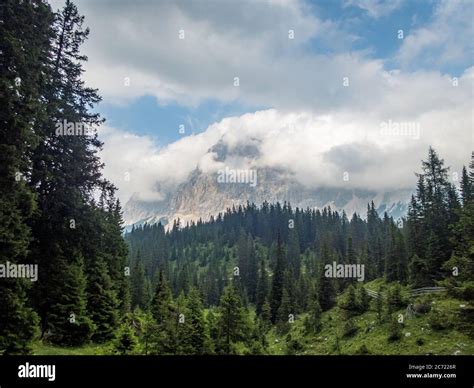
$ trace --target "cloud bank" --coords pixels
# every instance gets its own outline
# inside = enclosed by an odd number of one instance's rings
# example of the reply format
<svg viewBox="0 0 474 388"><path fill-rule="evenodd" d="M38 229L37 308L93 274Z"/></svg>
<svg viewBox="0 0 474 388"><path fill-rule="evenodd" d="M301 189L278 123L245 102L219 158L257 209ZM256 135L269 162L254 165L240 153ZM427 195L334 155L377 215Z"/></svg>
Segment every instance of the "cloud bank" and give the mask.
<svg viewBox="0 0 474 388"><path fill-rule="evenodd" d="M419 170L420 159L426 156L428 146L434 146L453 168L452 172L459 174L462 165L467 163L472 149L472 118L471 87L474 76L474 68L470 68L459 80L458 86L454 86L446 77L434 74L428 75L425 84L418 79L394 77L391 81L396 85L407 83L424 91L426 98L420 99L420 94L411 95L403 86L397 87L369 112L348 109L324 115L310 111L284 112L274 109L263 110L225 119L208 127L203 133L186 137L158 150L150 139L131 135L119 130L109 130L100 135L106 143L102 156L106 164L106 175L119 185L121 195L128 197L134 192L139 192L142 200L156 199L185 180L196 167L206 173L213 173L227 166L231 168L277 168L291 172L298 181L309 187L337 187L388 190L413 187L415 183L414 172ZM227 156L223 161L215 150L216 143L227 150ZM123 182L124 171L129 171L131 176L130 182ZM343 180L344 173L348 173L349 180Z"/></svg>
<svg viewBox="0 0 474 388"><path fill-rule="evenodd" d="M174 102L184 106L197 106L206 101L235 102L249 106L250 113L237 117L229 117L210 126L203 133L186 137L166 146L155 144L152 139L109 127L101 129L101 138L106 142L102 155L106 164L105 175L119 187L121 199L126 200L136 191L143 200L155 200L184 180L197 167L207 172L215 171L224 164L239 167L251 166L255 168L276 167L290 171L298 181L310 186L344 186L378 189L393 189L414 186L414 175L430 144L434 146L456 172L466 163L473 148L473 59L472 1L439 1L427 23L407 32L397 52L391 58L374 58L369 55L371 50L354 50L353 45L360 37L350 32L336 19L324 18L314 12L307 2L282 0L262 1L197 2L189 1L164 2L138 1L132 5L125 1L99 1L83 0L78 5L93 33L84 48L89 60L86 73L87 82L98 88L108 103L126 104L143 95L155 96L159 104ZM342 8L358 8L374 19L386 17L407 4L402 1L346 0ZM218 143L231 149L250 146L259 150L253 158L241 158L232 153L224 162L209 150ZM450 66L459 66L464 70L455 76L445 69ZM344 172L350 173L348 182L341 179ZM413 132L406 134L399 128L413 128ZM395 33L384 39L398 39ZM254 106L269 108L255 111Z"/></svg>

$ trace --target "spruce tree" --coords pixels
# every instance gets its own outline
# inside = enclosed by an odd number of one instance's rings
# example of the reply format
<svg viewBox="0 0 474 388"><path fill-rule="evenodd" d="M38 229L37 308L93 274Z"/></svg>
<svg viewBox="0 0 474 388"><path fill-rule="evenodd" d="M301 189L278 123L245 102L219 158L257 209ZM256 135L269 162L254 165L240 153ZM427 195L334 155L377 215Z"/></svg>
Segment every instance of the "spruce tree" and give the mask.
<svg viewBox="0 0 474 388"><path fill-rule="evenodd" d="M175 341L174 349L174 353L183 355L188 354L194 354L194 348L190 342L191 325L189 319L189 315L188 303L183 290L179 294L175 301L176 311Z"/></svg>
<svg viewBox="0 0 474 388"><path fill-rule="evenodd" d="M220 350L225 354L231 354L235 352L233 345L234 343L244 339L245 317L245 313L240 296L233 284L230 284L225 288L220 300L219 309L220 316L218 322L220 341Z"/></svg>
<svg viewBox="0 0 474 388"><path fill-rule="evenodd" d="M142 261L139 253L138 252L132 265L131 272L130 280L131 286L131 306L133 310L137 306L143 309L146 307L146 302L145 277L145 273Z"/></svg>
<svg viewBox="0 0 474 388"><path fill-rule="evenodd" d="M122 324L119 329L116 338L114 342L114 349L118 354L122 355L133 354L138 344L138 340L136 335L131 327L127 324Z"/></svg>
<svg viewBox="0 0 474 388"><path fill-rule="evenodd" d="M267 299L268 291L268 276L266 271L265 262L262 257L260 264L260 272L258 281L256 301L256 314L261 316L263 305Z"/></svg>
<svg viewBox="0 0 474 388"><path fill-rule="evenodd" d="M424 221L428 234L426 257L428 260L430 275L433 280L438 279L442 276L441 267L444 262L449 259L452 248L450 241L449 223L456 218L453 213L455 211L450 204L450 193L452 186L448 180L448 174L449 168L444 166L444 160L440 158L434 149L430 147L427 160L422 162L422 176L425 183L426 190L424 207L423 211Z"/></svg>
<svg viewBox="0 0 474 388"><path fill-rule="evenodd" d="M38 144L31 153L32 168L29 183L37 194L39 210L31 220L34 243L31 247L29 258L37 263L41 269L33 295L36 307L41 317L43 333L48 329L52 332L56 342L63 338L66 343L81 343L88 338L90 329L86 316L83 285L84 271L88 271L96 258L95 252L90 243L90 225L94 225L93 229L98 235L100 228L95 223L97 213L92 210L94 195L104 188L105 181L101 176L102 165L97 154L102 144L95 133L84 130L98 127L102 122L100 116L90 110L100 99L96 90L86 87L82 79L83 63L87 58L80 53L81 46L87 38L90 31L82 26L84 19L79 13L75 5L68 0L63 9L56 14L52 26L53 37L49 54L45 60L47 69L43 74L45 84L41 92L41 99L46 106L46 114L39 117L35 124L35 132L38 136ZM77 317L75 326L64 326L73 311ZM79 331L74 341L71 334ZM69 285L65 285L65 279L69 279ZM72 279L73 273L78 279Z"/></svg>
<svg viewBox="0 0 474 388"><path fill-rule="evenodd" d="M280 333L286 333L290 328L289 317L290 319L290 314L295 315L293 310L291 301L290 296L287 289L284 287L283 291L281 303L278 310L277 321L278 329Z"/></svg>
<svg viewBox="0 0 474 388"><path fill-rule="evenodd" d="M55 344L70 346L79 346L89 341L95 329L95 326L89 316L87 310L86 287L86 278L84 274L83 266L84 261L81 255L77 254L71 263L66 264L66 260L60 260L57 262L64 266L55 268L56 273L50 273L53 279L59 278L58 274L61 274L61 281L52 288L51 292L48 296L53 302L51 305L47 320L48 340Z"/></svg>
<svg viewBox="0 0 474 388"><path fill-rule="evenodd" d="M343 299L341 300L340 307L343 311L343 315L346 319L356 314L359 310L354 286L351 283L347 288Z"/></svg>
<svg viewBox="0 0 474 388"><path fill-rule="evenodd" d="M264 302L262 307L261 318L265 325L270 326L271 324L271 308L269 303L267 299L265 299L265 302Z"/></svg>
<svg viewBox="0 0 474 388"><path fill-rule="evenodd" d="M400 260L399 252L397 252L396 233L396 229L395 225L391 225L390 232L390 240L387 252L385 259L385 277L387 282L391 282L399 280L399 270L400 264L399 260Z"/></svg>
<svg viewBox="0 0 474 388"><path fill-rule="evenodd" d="M364 313L365 312L369 309L370 299L370 298L365 287L361 286L360 285L357 289L358 308L360 313Z"/></svg>
<svg viewBox="0 0 474 388"><path fill-rule="evenodd" d="M102 237L102 242L100 245L101 252L105 259L109 275L111 279L113 288L118 296L120 312L123 315L131 311L131 300L129 279L126 273L126 269L128 258L128 246L123 237L123 220L121 204L119 200L115 198L116 187L108 184L108 196L105 200L105 205L101 213L105 222L105 230Z"/></svg>
<svg viewBox="0 0 474 388"><path fill-rule="evenodd" d="M280 233L278 233L277 241L276 254L276 259L275 268L273 272L271 294L270 298L271 314L271 319L274 324L277 320L278 314L278 310L280 306L282 298L283 292L284 281L285 263L285 257L283 245L281 239Z"/></svg>
<svg viewBox="0 0 474 388"><path fill-rule="evenodd" d="M461 187L461 195L462 201L464 206L470 203L471 200L473 199L474 193L472 190L472 183L470 179L465 166L464 165L462 170Z"/></svg>
<svg viewBox="0 0 474 388"><path fill-rule="evenodd" d="M317 293L311 299L309 306L309 314L305 323L305 327L307 332L312 333L317 333L321 330L322 326L321 318L322 316L322 310L319 304Z"/></svg>
<svg viewBox="0 0 474 388"><path fill-rule="evenodd" d="M409 270L409 282L413 288L418 288L430 286L432 283L430 274L429 267L427 260L421 258L416 254L410 259Z"/></svg>
<svg viewBox="0 0 474 388"><path fill-rule="evenodd" d="M287 261L293 275L295 279L300 277L300 273L301 266L300 257L300 243L298 233L295 227L289 229L288 244Z"/></svg>
<svg viewBox="0 0 474 388"><path fill-rule="evenodd" d="M317 294L319 298L319 304L323 311L326 311L332 308L336 303L334 286L333 285L332 279L325 276L324 264L329 264L330 260L330 255L328 246L326 242L324 242L321 251L321 263L319 273L319 278L317 286Z"/></svg>
<svg viewBox="0 0 474 388"><path fill-rule="evenodd" d="M188 334L188 340L192 347L194 354L202 355L203 354L208 354L212 352L209 331L204 314L204 308L202 302L201 296L196 288L192 288L188 296L188 315L187 319L190 324L190 331Z"/></svg>
<svg viewBox="0 0 474 388"><path fill-rule="evenodd" d="M377 319L380 324L383 320L383 288L380 286L377 292L378 293L376 299L375 304L376 302L376 309Z"/></svg>
<svg viewBox="0 0 474 388"><path fill-rule="evenodd" d="M112 281L109 275L106 263L99 255L94 262L88 272L87 285L87 310L89 315L96 327L93 335L92 340L96 342L105 342L113 338L117 323L118 323L119 303Z"/></svg>
<svg viewBox="0 0 474 388"><path fill-rule="evenodd" d="M386 299L387 297L387 306L388 314L390 315L395 311L401 308L404 304L401 293L401 288L400 286L397 282L396 284L389 288L387 292Z"/></svg>
<svg viewBox="0 0 474 388"><path fill-rule="evenodd" d="M172 294L163 270L160 270L159 274L158 285L153 299L151 305L151 312L157 326L153 340L154 344L154 352L157 354L173 354L175 350L175 342L176 328L178 317Z"/></svg>
<svg viewBox="0 0 474 388"><path fill-rule="evenodd" d="M247 238L248 260L248 264L246 278L247 276L247 281L246 286L248 298L251 303L256 303L257 296L258 278L259 280L258 271L258 263L255 249L255 245L252 237L249 234Z"/></svg>
<svg viewBox="0 0 474 388"><path fill-rule="evenodd" d="M0 264L35 263L26 259L31 239L31 232L28 221L36 210L36 200L33 190L29 188L31 151L37 146L38 138L33 129L35 121L46 113L41 98L43 83L42 75L46 70L44 63L49 51L51 34L50 25L53 15L48 5L41 1L20 2L8 0L1 4L0 43L0 220ZM20 279L0 279L0 354L29 353L29 342L34 338L38 325L38 318L27 299L28 291L31 286L30 280ZM39 273L45 269L40 266Z"/></svg>

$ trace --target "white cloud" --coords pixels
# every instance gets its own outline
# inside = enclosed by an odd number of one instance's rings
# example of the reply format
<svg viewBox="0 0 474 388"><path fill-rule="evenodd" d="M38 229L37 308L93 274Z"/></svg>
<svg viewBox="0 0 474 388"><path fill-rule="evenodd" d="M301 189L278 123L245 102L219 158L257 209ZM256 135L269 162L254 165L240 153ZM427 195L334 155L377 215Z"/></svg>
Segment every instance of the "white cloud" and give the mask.
<svg viewBox="0 0 474 388"><path fill-rule="evenodd" d="M98 88L108 102L126 103L145 94L156 96L159 101L172 101L184 105L195 105L210 98L220 101L237 101L243 104L271 107L270 109L226 119L212 125L204 133L186 137L163 148L156 146L151 139L130 134L118 129L105 128L100 135L105 144L102 156L106 164L105 174L120 188L120 196L125 202L133 192L139 192L142 199L152 201L182 182L197 165L206 172L223 166L207 151L220 140L231 149L245 145L258 146L260 153L254 161L233 155L225 163L290 169L298 180L310 186L325 185L381 189L411 187L414 181L413 171L418 169L429 145L433 145L457 171L472 151L472 106L473 68L468 68L455 88L450 75L431 70L408 71L413 67L437 68L438 63L472 65L472 7L468 1L440 2L430 23L410 33L403 42L397 56L401 69L386 71L383 60L369 58L362 52L351 51L351 43L358 38L342 31L337 21L321 19L313 15L302 1L158 2L135 2L83 0L78 5L91 29L91 37L84 48L89 58L86 75L88 83ZM400 1L361 0L345 2L364 9L374 18L386 16L402 5ZM380 135L380 125L391 121L396 123L413 122L420 125L419 139ZM350 174L349 182L342 181L341 176L347 169ZM235 76L240 77L240 87L233 87ZM288 30L294 30L295 39L288 39ZM130 86L124 86L124 77L130 77ZM123 180L126 172L130 172L130 182ZM343 86L343 78L348 77L349 85ZM181 28L186 39L178 39ZM313 52L315 46L322 48L318 53Z"/></svg>
<svg viewBox="0 0 474 388"><path fill-rule="evenodd" d="M134 191L142 193L142 199L156 199L187 179L189 173L198 167L205 172L212 173L226 165L235 168L281 168L292 173L299 182L311 187L345 187L384 190L413 187L415 183L414 171L419 171L421 158L425 157L429 145L435 147L454 171L459 172L462 165L467 163L472 147L472 107L470 98L474 74L474 68L470 68L459 80L459 87L452 86L447 77L433 73L420 78L396 74L388 75L392 89L370 112L346 109L325 116L310 111L284 112L272 109L226 118L212 125L201 134L186 137L161 149L156 149L148 138L130 136L120 131L110 130L101 137L105 140L104 157L106 164L105 174L118 185L124 200ZM399 135L395 131L389 134L382 132L382 122L401 124L407 122L416 126L417 131ZM210 151L218 142L227 152L227 160L218 160L218 150ZM253 158L243 158L238 151L250 147L257 149ZM121 177L126 170L131 171L131 183L118 181L113 177ZM350 177L348 183L341 178L347 170ZM160 182L162 186L156 187L155 182ZM426 94L426 101L419 97Z"/></svg>
<svg viewBox="0 0 474 388"><path fill-rule="evenodd" d="M85 74L87 82L100 90L106 100L124 103L145 94L156 96L162 102L177 101L182 105L195 105L209 98L225 101L238 100L244 104L283 108L307 106L316 107L347 101L340 88L342 77L350 75L362 81L381 64L377 61L367 62L357 53L345 54L356 37L342 31L337 21L323 20L313 15L303 1L263 1L195 2L190 1L164 2L145 1L136 3L82 0L78 8L86 17L86 23L91 29L91 36L83 48L89 59ZM313 41L326 52L323 56L310 54L307 49ZM240 77L240 87L233 87L234 77ZM124 77L130 77L130 86L124 86ZM179 39L179 30L184 30L184 39ZM294 39L289 39L289 30L294 31Z"/></svg>
<svg viewBox="0 0 474 388"><path fill-rule="evenodd" d="M474 32L473 28L474 8L474 2L465 0L443 0L439 2L435 8L432 20L429 24L423 26L413 31L405 38L397 56L397 58L403 66L415 66L419 69L425 67L436 68L440 68L445 65L472 65L472 61L474 57Z"/></svg>

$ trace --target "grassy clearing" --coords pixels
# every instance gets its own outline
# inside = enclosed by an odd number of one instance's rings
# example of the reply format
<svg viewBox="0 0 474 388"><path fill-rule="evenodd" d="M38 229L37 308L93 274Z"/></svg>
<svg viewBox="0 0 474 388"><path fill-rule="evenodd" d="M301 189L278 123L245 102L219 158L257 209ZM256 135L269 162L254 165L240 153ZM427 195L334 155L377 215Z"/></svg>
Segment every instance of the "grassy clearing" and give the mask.
<svg viewBox="0 0 474 388"><path fill-rule="evenodd" d="M32 344L32 355L53 355L68 356L91 355L105 355L110 354L110 346L106 344L96 345L98 344L89 344L79 347L62 347L46 344L40 341L38 341Z"/></svg>
<svg viewBox="0 0 474 388"><path fill-rule="evenodd" d="M310 335L306 334L303 325L305 314L300 315L293 325L290 332L292 339L301 343L302 349L295 354L316 355L359 354L386 355L451 355L455 354L466 355L474 355L474 341L468 334L458 329L458 319L459 311L469 305L467 301L462 301L442 295L431 295L412 299L410 303L429 303L432 307L443 312L451 327L440 330L434 330L430 324L429 313L410 318L405 318L401 328L401 339L394 341L388 341L389 325L387 317L383 322L378 323L373 303L369 311L354 318L358 329L355 335L348 337L343 337L343 328L345 321L341 318L340 309L336 307L324 313L322 318L323 328L319 333ZM268 334L269 348L269 354L285 354L287 334L279 336L273 328ZM395 314L405 314L405 308L396 312Z"/></svg>

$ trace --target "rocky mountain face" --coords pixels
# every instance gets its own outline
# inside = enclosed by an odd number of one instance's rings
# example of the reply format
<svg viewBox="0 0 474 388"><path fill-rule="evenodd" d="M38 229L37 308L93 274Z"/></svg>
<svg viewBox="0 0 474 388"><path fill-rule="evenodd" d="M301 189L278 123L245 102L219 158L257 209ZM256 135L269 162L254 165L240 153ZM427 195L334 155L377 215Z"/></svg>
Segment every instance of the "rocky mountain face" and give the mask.
<svg viewBox="0 0 474 388"><path fill-rule="evenodd" d="M193 220L196 221L200 218L204 221L233 206L244 205L249 202L260 206L265 200L269 203L288 202L294 208L322 208L328 206L336 210L345 210L349 218L355 212L365 218L368 203L372 201L381 216L385 211L395 219L405 215L412 192L408 190L398 190L386 192L378 192L367 190L320 187L322 188L309 188L299 183L289 171L269 167L261 168L236 170L229 167L237 161L246 166L257 166L260 155L260 141L254 138L248 139L245 144L239 143L231 145L222 138L207 150L207 157L222 168L212 173L204 173L198 166L189 175L187 180L172 189L163 187L160 181L156 182L156 188L162 195L161 201L149 202L141 201L138 195L133 195L124 207L124 218L127 229L136 224L160 222L164 225L172 225L174 220L179 219L185 224Z"/></svg>
<svg viewBox="0 0 474 388"><path fill-rule="evenodd" d="M153 223L172 224L174 220L179 218L184 224L192 220L208 220L211 215L216 215L233 206L244 205L248 202L260 205L265 201L272 203L279 201L280 203L289 202L293 208L321 208L328 206L337 210L345 210L349 217L355 212L365 217L367 204L373 201L380 215L385 211L396 219L406 214L408 204L411 194L410 190L399 190L388 192L377 192L366 190L330 188L309 189L295 181L286 172L273 169L254 170L257 176L256 185L248 181L232 181L230 175L224 180L218 173L206 174L197 169L190 174L188 180L180 185L176 190L168 193L163 200L154 202L144 202L139 200L137 196L133 196L126 204L124 208L124 216L126 227L134 224Z"/></svg>

